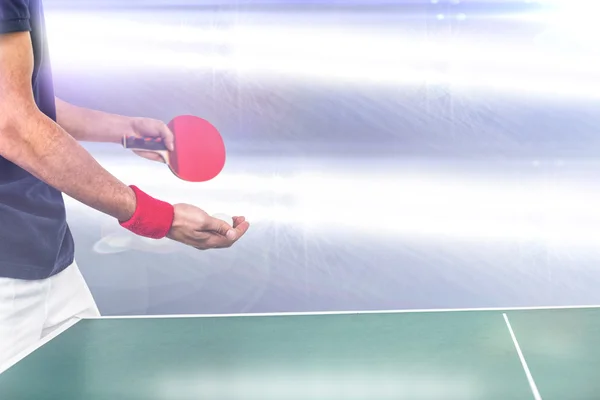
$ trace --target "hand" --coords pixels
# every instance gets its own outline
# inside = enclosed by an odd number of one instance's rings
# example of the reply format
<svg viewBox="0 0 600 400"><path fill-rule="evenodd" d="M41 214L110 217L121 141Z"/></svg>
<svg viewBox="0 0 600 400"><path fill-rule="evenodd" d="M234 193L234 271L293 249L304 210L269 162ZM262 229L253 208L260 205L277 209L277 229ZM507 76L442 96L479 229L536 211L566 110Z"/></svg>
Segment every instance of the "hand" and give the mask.
<svg viewBox="0 0 600 400"><path fill-rule="evenodd" d="M186 204L176 204L174 221L167 237L178 242L189 245L198 249L202 250L218 248L228 248L243 236L249 228L249 224L244 217L233 217L233 226L219 219L211 217L204 211L194 206Z"/></svg>
<svg viewBox="0 0 600 400"><path fill-rule="evenodd" d="M169 151L173 151L174 147L174 135L165 123L159 120L147 118L131 118L130 123L132 136L143 137L161 137L163 140ZM134 152L138 155L147 159L164 163L165 161L160 155L154 152L142 151L135 150Z"/></svg>

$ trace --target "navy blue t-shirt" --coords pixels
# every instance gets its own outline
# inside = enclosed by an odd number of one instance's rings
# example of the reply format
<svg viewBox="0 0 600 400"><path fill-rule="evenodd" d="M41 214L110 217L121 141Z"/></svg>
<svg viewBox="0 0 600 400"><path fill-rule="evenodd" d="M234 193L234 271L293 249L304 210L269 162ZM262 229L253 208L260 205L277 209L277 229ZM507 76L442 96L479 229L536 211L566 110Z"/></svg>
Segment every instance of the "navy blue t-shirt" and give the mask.
<svg viewBox="0 0 600 400"><path fill-rule="evenodd" d="M28 280L42 279L60 272L74 261L74 245L72 236L66 221L66 213L62 193L36 178L26 171L0 156L0 276ZM56 122L56 112L54 90L46 36L46 31L42 0L0 0L0 35L18 32L30 32L34 55L34 69L32 79L32 87L35 100L40 110Z"/></svg>

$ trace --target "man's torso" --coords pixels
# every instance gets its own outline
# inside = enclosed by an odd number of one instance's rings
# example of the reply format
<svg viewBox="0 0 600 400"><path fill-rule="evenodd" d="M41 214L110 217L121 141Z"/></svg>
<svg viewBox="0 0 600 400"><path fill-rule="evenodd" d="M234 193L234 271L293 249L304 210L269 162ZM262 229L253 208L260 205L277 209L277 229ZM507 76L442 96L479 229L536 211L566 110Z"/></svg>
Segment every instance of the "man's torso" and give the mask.
<svg viewBox="0 0 600 400"><path fill-rule="evenodd" d="M73 262L74 254L74 245L72 236L66 221L66 214L62 194L11 162L0 156L0 277L23 279L42 279L61 271ZM41 0L0 0L0 34L15 32L30 31L34 54L34 72L32 78L32 88L37 105L44 114L56 121L56 111L51 69L47 46L44 16Z"/></svg>

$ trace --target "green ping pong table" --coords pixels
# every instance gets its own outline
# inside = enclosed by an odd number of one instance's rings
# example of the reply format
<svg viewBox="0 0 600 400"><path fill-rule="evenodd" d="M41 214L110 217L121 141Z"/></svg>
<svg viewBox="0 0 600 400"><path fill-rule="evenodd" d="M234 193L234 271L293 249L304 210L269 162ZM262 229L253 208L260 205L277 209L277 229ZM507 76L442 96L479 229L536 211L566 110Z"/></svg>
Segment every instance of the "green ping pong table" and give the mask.
<svg viewBox="0 0 600 400"><path fill-rule="evenodd" d="M8 365L0 375L0 399L15 400L135 400L324 399L411 399L583 400L600 398L600 306L556 308L394 311L297 314L270 314L175 316L105 317L75 321Z"/></svg>

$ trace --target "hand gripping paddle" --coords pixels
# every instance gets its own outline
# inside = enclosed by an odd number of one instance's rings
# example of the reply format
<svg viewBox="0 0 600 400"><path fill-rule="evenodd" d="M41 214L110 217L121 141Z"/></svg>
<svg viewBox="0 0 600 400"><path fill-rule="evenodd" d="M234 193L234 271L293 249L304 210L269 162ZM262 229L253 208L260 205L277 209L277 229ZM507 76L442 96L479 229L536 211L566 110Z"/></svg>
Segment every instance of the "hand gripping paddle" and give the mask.
<svg viewBox="0 0 600 400"><path fill-rule="evenodd" d="M169 166L172 172L181 179L192 182L202 182L210 180L217 176L222 170L225 164L226 154L224 143L222 137L215 127L205 120L195 116L185 115L174 118L168 125L174 136L174 151L168 151L162 139L153 137L142 138L134 136L127 136L123 138L123 146L128 149L142 151L151 151L159 154Z"/></svg>

